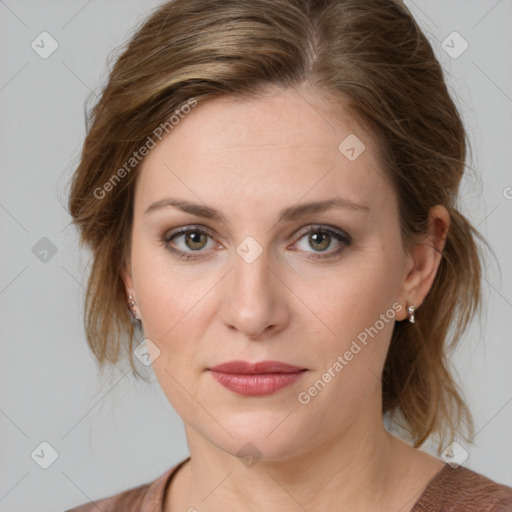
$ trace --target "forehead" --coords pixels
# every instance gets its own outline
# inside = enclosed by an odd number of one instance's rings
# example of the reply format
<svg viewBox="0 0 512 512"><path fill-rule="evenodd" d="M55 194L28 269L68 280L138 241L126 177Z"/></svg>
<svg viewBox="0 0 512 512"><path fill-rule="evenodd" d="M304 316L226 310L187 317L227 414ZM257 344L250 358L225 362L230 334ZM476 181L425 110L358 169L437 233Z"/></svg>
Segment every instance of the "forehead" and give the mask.
<svg viewBox="0 0 512 512"><path fill-rule="evenodd" d="M370 134L341 111L335 118L332 107L320 96L310 92L289 89L269 92L255 98L241 100L233 97L222 97L198 103L143 160L138 178L136 200L141 207L159 199L166 193L196 201L200 199L221 208L229 198L256 205L265 204L269 207L273 200L296 203L302 196L306 200L312 200L329 193L342 195L360 202L379 199L378 188L387 187L376 159L375 144Z"/></svg>

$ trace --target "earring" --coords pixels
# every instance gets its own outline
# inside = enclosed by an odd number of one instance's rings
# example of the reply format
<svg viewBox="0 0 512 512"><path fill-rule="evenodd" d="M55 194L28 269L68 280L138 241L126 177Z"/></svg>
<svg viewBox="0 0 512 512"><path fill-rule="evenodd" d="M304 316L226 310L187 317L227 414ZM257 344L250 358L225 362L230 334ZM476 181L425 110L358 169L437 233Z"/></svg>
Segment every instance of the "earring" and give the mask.
<svg viewBox="0 0 512 512"><path fill-rule="evenodd" d="M414 305L410 305L407 309L408 309L408 319L410 323L415 323L415 309Z"/></svg>
<svg viewBox="0 0 512 512"><path fill-rule="evenodd" d="M136 312L133 309L136 304L134 300L133 301L133 296L130 294L128 298L128 305L132 319L136 320L137 318Z"/></svg>

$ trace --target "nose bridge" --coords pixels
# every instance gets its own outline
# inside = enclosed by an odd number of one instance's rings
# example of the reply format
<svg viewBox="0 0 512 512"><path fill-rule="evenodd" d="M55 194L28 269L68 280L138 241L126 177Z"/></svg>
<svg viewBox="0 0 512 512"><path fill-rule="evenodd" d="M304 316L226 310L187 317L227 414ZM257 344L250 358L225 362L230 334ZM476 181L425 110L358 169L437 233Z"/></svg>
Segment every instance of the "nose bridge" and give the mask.
<svg viewBox="0 0 512 512"><path fill-rule="evenodd" d="M252 247L248 247L248 244L244 243L237 248L237 253L234 259L233 277L234 289L246 292L249 299L268 293L269 277L270 272L268 268L269 262L269 256L268 251L261 250L261 254L255 254L256 250Z"/></svg>
<svg viewBox="0 0 512 512"><path fill-rule="evenodd" d="M276 327L284 322L284 314L286 310L285 300L278 288L275 277L269 268L270 260L270 252L266 250L252 237L248 237L237 246L236 252L233 256L233 267L229 277L229 283L223 303L222 314L224 323L248 336L254 337L259 335L270 326Z"/></svg>

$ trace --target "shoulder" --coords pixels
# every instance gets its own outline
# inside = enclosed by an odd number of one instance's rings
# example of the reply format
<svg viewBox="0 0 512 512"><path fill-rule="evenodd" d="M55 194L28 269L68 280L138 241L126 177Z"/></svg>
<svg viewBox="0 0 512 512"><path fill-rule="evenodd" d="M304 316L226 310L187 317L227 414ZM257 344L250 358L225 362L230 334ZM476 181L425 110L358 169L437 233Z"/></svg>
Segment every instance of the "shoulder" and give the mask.
<svg viewBox="0 0 512 512"><path fill-rule="evenodd" d="M103 512L114 512L118 511L129 512L160 512L162 509L165 495L165 491L169 483L176 472L189 458L189 457L168 470L153 481L142 484L104 498L90 501L67 510L64 512L96 512L100 510Z"/></svg>
<svg viewBox="0 0 512 512"><path fill-rule="evenodd" d="M65 511L66 512L91 512L99 510L103 512L113 512L116 510L131 511L140 510L142 502L147 494L148 490L153 483L147 483L137 487L131 488L108 497L87 502Z"/></svg>
<svg viewBox="0 0 512 512"><path fill-rule="evenodd" d="M512 487L494 481L483 475L463 466L453 467L446 463L442 469L429 483L410 512L425 512L435 510L448 510L452 512L512 512Z"/></svg>

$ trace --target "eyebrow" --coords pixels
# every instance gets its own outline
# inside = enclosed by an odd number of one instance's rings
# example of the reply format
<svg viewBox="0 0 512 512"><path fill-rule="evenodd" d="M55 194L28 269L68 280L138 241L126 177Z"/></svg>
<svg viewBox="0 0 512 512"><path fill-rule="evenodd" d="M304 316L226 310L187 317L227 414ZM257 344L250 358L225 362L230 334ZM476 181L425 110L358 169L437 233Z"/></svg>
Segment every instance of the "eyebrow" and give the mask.
<svg viewBox="0 0 512 512"><path fill-rule="evenodd" d="M355 211L367 212L371 211L368 206L354 202L339 196L320 201L304 203L296 206L287 207L279 212L278 222L293 221L306 216L323 212L332 209L351 209ZM206 205L168 197L157 201L151 204L146 210L144 215L171 206L196 216L221 222L226 224L226 217L219 211Z"/></svg>

